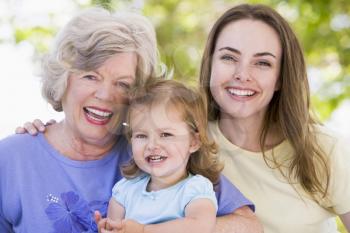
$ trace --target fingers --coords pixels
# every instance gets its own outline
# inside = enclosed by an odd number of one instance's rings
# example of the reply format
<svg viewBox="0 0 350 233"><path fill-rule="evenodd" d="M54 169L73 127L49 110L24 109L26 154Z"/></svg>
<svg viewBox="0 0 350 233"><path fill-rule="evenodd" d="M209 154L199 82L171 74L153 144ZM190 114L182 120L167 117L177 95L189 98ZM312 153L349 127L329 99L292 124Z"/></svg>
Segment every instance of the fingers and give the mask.
<svg viewBox="0 0 350 233"><path fill-rule="evenodd" d="M108 219L107 224L107 229L114 230L122 230L123 226L123 224L121 220L114 221L110 219Z"/></svg>
<svg viewBox="0 0 350 233"><path fill-rule="evenodd" d="M95 211L94 212L94 218L97 225L99 222L102 218L102 217L101 213L97 210Z"/></svg>
<svg viewBox="0 0 350 233"><path fill-rule="evenodd" d="M96 216L95 219L95 220L97 224L98 228L98 232L100 233L107 229L106 226L107 222L107 218L101 219L100 218L97 222L96 220Z"/></svg>
<svg viewBox="0 0 350 233"><path fill-rule="evenodd" d="M15 129L15 133L18 134L22 134L26 133L26 130L22 127L18 127Z"/></svg>
<svg viewBox="0 0 350 233"><path fill-rule="evenodd" d="M38 130L33 123L29 122L27 122L24 124L24 128L25 132L29 133L31 135L36 135L38 134Z"/></svg>
<svg viewBox="0 0 350 233"><path fill-rule="evenodd" d="M45 132L46 128L46 126L51 125L56 123L57 122L53 119L50 119L45 125L40 119L36 119L32 122L27 122L22 126L24 127L17 127L15 131L15 133L20 134L29 133L29 134L34 136L38 134L40 132Z"/></svg>
<svg viewBox="0 0 350 233"><path fill-rule="evenodd" d="M44 132L45 131L45 127L44 123L40 120L39 119L35 119L33 122L34 127L40 132Z"/></svg>

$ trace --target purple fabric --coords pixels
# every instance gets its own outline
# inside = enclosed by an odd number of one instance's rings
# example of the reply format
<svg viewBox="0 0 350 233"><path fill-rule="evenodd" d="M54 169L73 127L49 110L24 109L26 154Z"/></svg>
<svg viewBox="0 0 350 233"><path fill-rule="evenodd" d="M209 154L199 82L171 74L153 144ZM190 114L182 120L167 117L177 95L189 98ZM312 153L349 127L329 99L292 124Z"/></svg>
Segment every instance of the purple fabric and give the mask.
<svg viewBox="0 0 350 233"><path fill-rule="evenodd" d="M252 202L246 198L245 197L225 176L221 175L219 183L214 187L219 206L217 216L227 215L228 214L232 213L237 209L244 206L248 206L253 210L251 211L255 211L255 208Z"/></svg>
<svg viewBox="0 0 350 233"><path fill-rule="evenodd" d="M37 138L27 135L15 135L0 141L0 232L53 233L63 233L98 232L93 217L94 210L99 210L105 216L113 185L122 177L118 166L130 158L127 139L121 138L111 151L99 160L82 162L71 160L61 155L49 144L41 133Z"/></svg>
<svg viewBox="0 0 350 233"><path fill-rule="evenodd" d="M0 232L53 233L65 233L98 232L93 217L94 210L99 210L102 214L106 215L108 202L111 195L113 185L121 178L119 166L130 159L130 148L126 139L121 137L113 149L100 160L90 161L74 161L62 155L49 144L43 135L39 134L36 138L29 135L14 135L0 141ZM250 205L254 209L251 203L225 178L221 177L220 183L216 188L219 207L218 215L228 214L245 205Z"/></svg>

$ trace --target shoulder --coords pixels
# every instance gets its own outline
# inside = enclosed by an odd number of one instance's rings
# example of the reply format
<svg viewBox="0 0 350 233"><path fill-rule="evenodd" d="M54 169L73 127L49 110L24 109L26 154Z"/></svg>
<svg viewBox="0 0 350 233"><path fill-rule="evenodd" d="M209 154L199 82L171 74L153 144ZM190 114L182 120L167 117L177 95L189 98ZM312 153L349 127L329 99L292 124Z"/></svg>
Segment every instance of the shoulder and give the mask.
<svg viewBox="0 0 350 233"><path fill-rule="evenodd" d="M347 140L341 135L335 131L327 127L320 125L315 125L314 128L314 134L319 145L326 154L331 157L335 156L339 156L341 154L349 154L350 152L350 147L348 144Z"/></svg>
<svg viewBox="0 0 350 233"><path fill-rule="evenodd" d="M0 141L0 160L2 161L3 159L10 158L14 158L18 156L22 156L23 154L27 154L31 151L33 151L36 147L37 141L37 137L34 137L26 134L24 135L12 135L5 138Z"/></svg>
<svg viewBox="0 0 350 233"><path fill-rule="evenodd" d="M324 147L327 147L332 146L337 143L337 141L342 137L339 135L333 130L329 128L322 125L315 125L314 124L312 133L315 135L318 142L318 143Z"/></svg>
<svg viewBox="0 0 350 233"><path fill-rule="evenodd" d="M11 135L1 140L0 141L0 148L3 149L16 147L20 147L32 142L33 142L33 138L35 138L35 137L25 134L13 134L15 135Z"/></svg>
<svg viewBox="0 0 350 233"><path fill-rule="evenodd" d="M147 175L140 175L140 176L130 179L123 178L115 184L112 191L113 195L116 195L120 193L125 193L126 191L127 190L131 188L134 189L140 189L144 184L148 182L149 178L149 176Z"/></svg>
<svg viewBox="0 0 350 233"><path fill-rule="evenodd" d="M137 197L142 194L146 186L149 179L149 175L142 175L135 178L131 179L129 179L123 178L115 184L112 190L112 197L120 204L125 207L126 207L131 203L136 202L135 197Z"/></svg>
<svg viewBox="0 0 350 233"><path fill-rule="evenodd" d="M213 185L209 179L201 175L197 175L190 176L186 181L185 185L190 188L206 191L204 190L207 190L213 191Z"/></svg>
<svg viewBox="0 0 350 233"><path fill-rule="evenodd" d="M217 201L215 196L215 192L214 192L212 183L206 178L200 175L190 175L185 181L182 188L183 192L181 192L181 206L183 209L192 201L199 199L207 199L211 201L214 205L217 210Z"/></svg>

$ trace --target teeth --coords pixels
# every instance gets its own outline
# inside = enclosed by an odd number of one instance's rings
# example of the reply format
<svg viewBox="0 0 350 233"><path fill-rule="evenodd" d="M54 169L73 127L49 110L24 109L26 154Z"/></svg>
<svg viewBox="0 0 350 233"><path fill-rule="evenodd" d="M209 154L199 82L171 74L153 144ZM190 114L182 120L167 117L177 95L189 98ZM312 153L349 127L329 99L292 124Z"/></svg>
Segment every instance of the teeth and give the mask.
<svg viewBox="0 0 350 233"><path fill-rule="evenodd" d="M149 161L154 162L159 162L165 159L165 157L159 155L155 155L153 156L149 156L147 157Z"/></svg>
<svg viewBox="0 0 350 233"><path fill-rule="evenodd" d="M110 112L103 111L92 108L87 108L89 107L85 108L90 112L98 116L103 117L108 117L112 115L112 113Z"/></svg>
<svg viewBox="0 0 350 233"><path fill-rule="evenodd" d="M228 92L231 94L239 96L253 96L251 95L255 94L255 92L250 90L246 90L232 89L228 89Z"/></svg>

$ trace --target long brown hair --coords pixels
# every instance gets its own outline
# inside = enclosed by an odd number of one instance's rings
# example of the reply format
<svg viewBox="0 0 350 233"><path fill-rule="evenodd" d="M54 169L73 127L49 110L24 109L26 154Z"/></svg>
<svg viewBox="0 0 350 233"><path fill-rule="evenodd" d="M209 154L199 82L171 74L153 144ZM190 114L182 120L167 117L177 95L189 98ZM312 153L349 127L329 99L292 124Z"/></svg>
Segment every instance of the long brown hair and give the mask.
<svg viewBox="0 0 350 233"><path fill-rule="evenodd" d="M218 160L216 144L208 139L207 132L208 121L207 120L207 102L204 93L198 89L192 89L179 82L172 80L168 80L157 78L150 78L141 86L136 87L132 91L127 119L128 129L126 133L128 138L130 139L132 135L132 123L130 117L132 111L137 108L142 107L146 107L150 108L154 105L163 104L167 107L173 107L182 114L182 119L186 122L190 130L194 134L198 134L200 143L200 148L195 152L190 155L187 166L188 172L205 176L214 183L218 181L220 173L224 166ZM139 175L141 171L137 166L133 158L129 164L122 167L123 175L127 178L133 178Z"/></svg>
<svg viewBox="0 0 350 233"><path fill-rule="evenodd" d="M279 76L280 90L275 92L265 116L260 136L260 145L266 164L271 167L277 168L288 180L292 184L293 180L297 180L301 187L317 201L317 196L326 197L329 184L329 180L330 172L325 153L320 147L317 142L315 134L315 125L316 121L311 114L310 109L310 94L304 58L302 50L297 38L288 23L274 10L269 7L262 5L255 5L243 4L232 8L225 12L216 22L210 32L202 59L200 75L200 84L205 90L209 102L208 110L209 120L217 120L219 117L220 109L218 105L211 94L209 85L211 72L212 59L217 39L220 33L227 24L243 19L249 19L262 21L275 30L279 36L282 49L281 68ZM294 151L294 155L290 162L287 173L281 170L281 165L273 154L273 160L268 162L265 153L267 135L272 126L276 126L283 136L291 145Z"/></svg>

